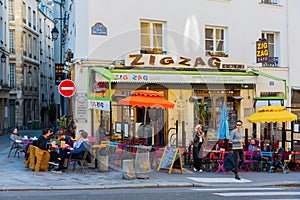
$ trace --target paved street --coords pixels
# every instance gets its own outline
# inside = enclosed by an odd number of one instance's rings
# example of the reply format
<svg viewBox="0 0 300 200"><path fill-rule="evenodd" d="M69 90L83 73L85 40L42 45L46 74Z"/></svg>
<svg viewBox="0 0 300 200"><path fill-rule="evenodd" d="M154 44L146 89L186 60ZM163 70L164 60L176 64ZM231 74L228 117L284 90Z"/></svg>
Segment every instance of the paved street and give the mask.
<svg viewBox="0 0 300 200"><path fill-rule="evenodd" d="M56 174L49 172L41 172L37 173L28 169L24 168L24 159L22 155L20 158L14 157L7 158L10 144L9 141L9 135L0 136L0 157L1 161L0 168L0 190L43 190L82 189L135 188L145 188L180 187L193 187L195 188L204 186L219 187L232 187L258 187L262 186L269 187L274 185L295 186L300 186L300 172L292 172L288 174L284 174L280 172L272 173L250 172L241 173L242 180L239 181L233 178L234 176L231 172L226 175L222 173L216 174L212 172L196 173L192 172L190 168L184 168L184 173L182 174L175 170L172 174L168 174L166 170L156 171L149 172L149 179L142 179L126 180L122 178L122 171L111 170L108 172L100 172L94 169L89 169L87 173L83 174L79 169L74 172L73 171L61 174ZM20 135L37 136L41 134L41 130L27 131L20 131Z"/></svg>

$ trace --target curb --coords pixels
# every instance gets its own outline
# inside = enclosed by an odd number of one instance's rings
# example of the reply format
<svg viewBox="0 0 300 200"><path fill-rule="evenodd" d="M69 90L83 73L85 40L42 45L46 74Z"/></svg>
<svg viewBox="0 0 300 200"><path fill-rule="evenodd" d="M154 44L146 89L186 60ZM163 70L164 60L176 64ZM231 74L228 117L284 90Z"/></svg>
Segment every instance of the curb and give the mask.
<svg viewBox="0 0 300 200"><path fill-rule="evenodd" d="M203 187L203 185L190 183L188 182L176 182L172 183L168 182L163 182L161 183L155 183L137 184L139 183L129 184L109 185L97 185L85 187L82 187L82 185L72 186L42 186L40 187L36 186L28 187L4 187L0 188L0 191L19 191L40 190L97 190L118 189L134 189L155 188L166 188L187 187Z"/></svg>

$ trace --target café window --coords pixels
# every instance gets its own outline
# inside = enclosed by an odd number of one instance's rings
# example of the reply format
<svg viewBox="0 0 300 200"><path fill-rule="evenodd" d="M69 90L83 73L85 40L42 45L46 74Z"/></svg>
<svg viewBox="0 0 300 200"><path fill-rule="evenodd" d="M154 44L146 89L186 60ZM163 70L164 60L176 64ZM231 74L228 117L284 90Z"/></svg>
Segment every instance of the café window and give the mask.
<svg viewBox="0 0 300 200"><path fill-rule="evenodd" d="M226 39L225 35L226 33L226 29L223 27L206 27L205 30L205 50L206 56L213 55L222 55L227 56L226 47L225 49L226 42L225 38Z"/></svg>
<svg viewBox="0 0 300 200"><path fill-rule="evenodd" d="M165 54L164 49L164 42L165 38L164 35L164 30L165 22L157 21L149 21L144 20L140 21L140 35L141 53L146 54Z"/></svg>

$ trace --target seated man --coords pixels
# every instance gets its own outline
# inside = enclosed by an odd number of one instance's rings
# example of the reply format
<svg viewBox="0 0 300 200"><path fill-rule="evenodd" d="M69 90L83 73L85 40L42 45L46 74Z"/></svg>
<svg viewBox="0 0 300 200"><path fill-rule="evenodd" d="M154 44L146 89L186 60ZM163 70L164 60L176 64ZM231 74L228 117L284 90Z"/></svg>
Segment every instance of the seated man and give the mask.
<svg viewBox="0 0 300 200"><path fill-rule="evenodd" d="M64 132L59 132L57 136L59 141L65 141L65 145L66 144L72 147L73 146L73 142L70 136L68 135Z"/></svg>
<svg viewBox="0 0 300 200"><path fill-rule="evenodd" d="M62 173L65 168L66 170L67 166L64 166L65 162L66 159L70 158L71 155L73 159L74 158L82 158L84 153L86 149L89 149L91 145L89 140L88 139L88 133L82 130L80 130L79 133L78 140L74 142L73 147L74 148L67 149L63 149L60 154L58 159L59 161L59 165L57 169L52 171L52 172L57 173Z"/></svg>

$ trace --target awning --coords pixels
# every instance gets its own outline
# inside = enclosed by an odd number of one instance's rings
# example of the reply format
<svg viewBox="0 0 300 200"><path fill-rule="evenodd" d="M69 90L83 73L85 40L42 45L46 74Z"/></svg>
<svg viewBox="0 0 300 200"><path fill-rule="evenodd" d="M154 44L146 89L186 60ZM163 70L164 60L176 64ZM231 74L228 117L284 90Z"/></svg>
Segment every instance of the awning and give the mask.
<svg viewBox="0 0 300 200"><path fill-rule="evenodd" d="M196 102L201 100L204 98L201 96L192 96L189 98L189 102Z"/></svg>
<svg viewBox="0 0 300 200"><path fill-rule="evenodd" d="M300 90L300 86L292 86L292 90Z"/></svg>
<svg viewBox="0 0 300 200"><path fill-rule="evenodd" d="M164 70L153 70L121 69L114 69L110 71L120 79L116 80L112 80L112 82L143 83L160 83L193 84L191 83L200 84L204 84L202 83L209 84L256 84L257 80L257 75L243 71L236 71L232 72L224 71L198 71Z"/></svg>
<svg viewBox="0 0 300 200"><path fill-rule="evenodd" d="M109 71L109 70L102 67L92 67L91 69L95 71L104 77L109 80L116 80L119 78L114 74Z"/></svg>
<svg viewBox="0 0 300 200"><path fill-rule="evenodd" d="M240 96L232 96L228 98L231 98L238 101L244 99L244 97Z"/></svg>

